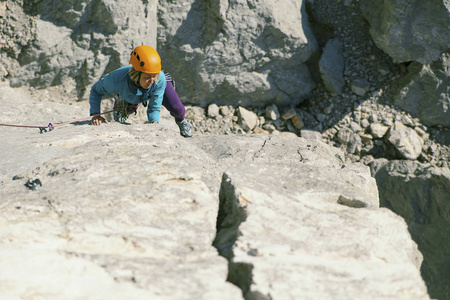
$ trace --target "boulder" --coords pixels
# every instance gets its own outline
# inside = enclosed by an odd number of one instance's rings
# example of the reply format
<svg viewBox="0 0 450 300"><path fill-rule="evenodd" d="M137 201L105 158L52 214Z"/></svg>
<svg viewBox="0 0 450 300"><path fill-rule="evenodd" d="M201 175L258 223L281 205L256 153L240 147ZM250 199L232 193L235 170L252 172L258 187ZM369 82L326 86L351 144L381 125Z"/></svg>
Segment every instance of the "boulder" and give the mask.
<svg viewBox="0 0 450 300"><path fill-rule="evenodd" d="M394 98L394 103L398 106L421 120L425 124L429 126L435 126L439 125L450 128L450 53L445 53L437 60L429 65L422 65L418 63L411 63L408 67L408 73L399 80L399 87Z"/></svg>
<svg viewBox="0 0 450 300"><path fill-rule="evenodd" d="M369 0L360 0L360 8L370 25L370 33L377 46L398 62L406 62L415 61L425 65L428 65L439 58L442 52L447 51L450 44L450 35L447 33L450 25L450 3L445 0L414 1L406 0L389 0L385 1Z"/></svg>
<svg viewBox="0 0 450 300"><path fill-rule="evenodd" d="M404 159L414 160L418 158L422 151L423 145L423 141L422 139L415 130L402 124L401 122L395 122L388 132L387 137L389 141L397 150Z"/></svg>
<svg viewBox="0 0 450 300"><path fill-rule="evenodd" d="M327 42L322 54L321 58L319 62L319 67L320 73L326 89L333 94L340 94L345 83L343 75L344 75L344 58L342 54L342 41L338 38L334 38Z"/></svg>
<svg viewBox="0 0 450 300"><path fill-rule="evenodd" d="M380 203L381 207L387 207L405 219L412 237L418 244L424 258L421 270L422 276L427 283L428 291L433 299L449 299L450 295L449 282L446 278L450 278L450 242L448 238L450 225L450 174L449 169L439 168L426 164L410 161L388 161L384 159L374 160L371 166L373 175L377 181L380 197Z"/></svg>
<svg viewBox="0 0 450 300"><path fill-rule="evenodd" d="M163 0L159 1L158 14L160 26L158 30L158 49L164 60L164 65L176 78L179 83L177 87L183 102L203 105L214 102L220 105L224 104L259 107L263 107L273 103L283 106L301 103L316 85L305 63L317 49L317 43L309 27L307 14L304 9L304 1L290 0L281 2L273 0L255 1L240 0L236 1L221 0L207 1L187 0L181 5L172 1Z"/></svg>

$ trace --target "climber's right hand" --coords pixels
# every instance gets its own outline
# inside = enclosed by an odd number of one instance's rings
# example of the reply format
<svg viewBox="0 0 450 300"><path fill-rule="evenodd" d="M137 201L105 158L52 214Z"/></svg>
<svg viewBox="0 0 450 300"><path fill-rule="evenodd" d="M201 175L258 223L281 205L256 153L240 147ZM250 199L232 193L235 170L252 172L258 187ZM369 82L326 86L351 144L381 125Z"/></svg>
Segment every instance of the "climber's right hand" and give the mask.
<svg viewBox="0 0 450 300"><path fill-rule="evenodd" d="M91 120L91 125L97 126L101 125L102 121L104 123L108 123L106 119L99 115L94 115Z"/></svg>

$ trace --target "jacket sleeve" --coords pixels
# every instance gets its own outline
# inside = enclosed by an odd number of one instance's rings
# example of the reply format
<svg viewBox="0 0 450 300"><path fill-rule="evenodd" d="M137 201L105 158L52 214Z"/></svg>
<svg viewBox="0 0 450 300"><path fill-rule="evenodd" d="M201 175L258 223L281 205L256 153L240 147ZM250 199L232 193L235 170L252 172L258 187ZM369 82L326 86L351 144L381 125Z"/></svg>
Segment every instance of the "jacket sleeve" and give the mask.
<svg viewBox="0 0 450 300"><path fill-rule="evenodd" d="M113 81L113 77L108 74L106 76L98 81L91 87L89 100L90 108L90 115L98 113L102 112L100 107L102 97L111 93L116 92L116 86Z"/></svg>
<svg viewBox="0 0 450 300"><path fill-rule="evenodd" d="M164 92L167 84L166 81L164 73L161 71L159 75L158 84L157 82L156 88L155 90L151 92L150 98L147 110L147 114L149 123L154 123L152 122L156 121L160 124L160 113L161 107L163 100Z"/></svg>

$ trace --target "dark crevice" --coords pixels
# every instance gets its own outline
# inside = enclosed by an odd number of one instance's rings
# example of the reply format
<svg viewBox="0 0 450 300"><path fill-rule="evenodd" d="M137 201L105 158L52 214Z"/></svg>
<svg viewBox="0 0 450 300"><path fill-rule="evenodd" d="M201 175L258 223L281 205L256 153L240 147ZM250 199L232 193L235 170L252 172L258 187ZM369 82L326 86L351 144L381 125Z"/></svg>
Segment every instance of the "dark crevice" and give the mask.
<svg viewBox="0 0 450 300"><path fill-rule="evenodd" d="M218 251L221 256L225 257L228 261L228 275L227 280L240 288L245 299L251 299L250 287L253 281L252 276L253 265L245 262L234 262L234 258L233 247L240 235L239 227L241 223L246 221L247 213L245 209L245 204L243 205L239 202L240 195L233 184L229 175L224 172L222 179L219 195L219 208L216 226L216 236L213 245Z"/></svg>

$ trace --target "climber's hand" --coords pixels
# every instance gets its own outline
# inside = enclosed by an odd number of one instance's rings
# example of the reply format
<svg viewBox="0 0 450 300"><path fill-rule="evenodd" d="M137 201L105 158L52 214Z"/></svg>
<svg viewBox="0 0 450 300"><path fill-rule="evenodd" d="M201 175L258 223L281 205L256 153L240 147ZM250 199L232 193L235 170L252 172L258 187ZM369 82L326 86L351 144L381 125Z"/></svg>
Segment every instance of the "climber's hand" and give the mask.
<svg viewBox="0 0 450 300"><path fill-rule="evenodd" d="M106 119L99 115L95 115L97 116L93 116L91 120L91 125L97 126L101 125L102 121L104 123L108 123Z"/></svg>

